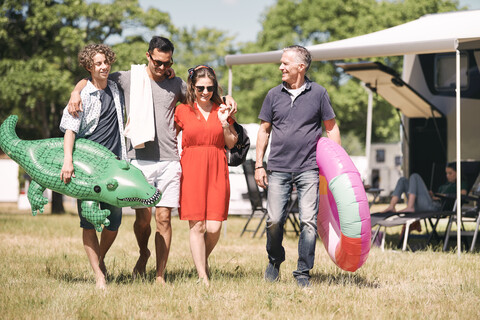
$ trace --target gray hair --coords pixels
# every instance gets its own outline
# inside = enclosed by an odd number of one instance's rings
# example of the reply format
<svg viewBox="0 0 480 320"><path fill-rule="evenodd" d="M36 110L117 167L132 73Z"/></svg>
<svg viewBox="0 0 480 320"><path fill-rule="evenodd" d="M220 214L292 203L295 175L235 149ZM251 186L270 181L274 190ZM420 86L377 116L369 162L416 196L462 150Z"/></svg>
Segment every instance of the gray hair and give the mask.
<svg viewBox="0 0 480 320"><path fill-rule="evenodd" d="M309 51L304 47L299 45L293 45L287 47L283 49L283 52L292 51L296 52L296 57L298 62L305 64L306 68L306 72L307 72L310 66L311 62L311 55Z"/></svg>

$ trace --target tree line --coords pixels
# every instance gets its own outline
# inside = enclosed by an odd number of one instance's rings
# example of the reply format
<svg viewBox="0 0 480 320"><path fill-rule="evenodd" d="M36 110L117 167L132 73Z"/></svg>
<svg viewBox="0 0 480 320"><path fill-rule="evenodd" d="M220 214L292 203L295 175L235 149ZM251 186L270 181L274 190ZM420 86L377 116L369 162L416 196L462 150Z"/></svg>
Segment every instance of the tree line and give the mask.
<svg viewBox="0 0 480 320"><path fill-rule="evenodd" d="M279 0L265 10L261 18L262 30L257 34L256 41L239 44L227 31L208 28L180 28L173 25L168 13L154 8L142 9L137 0L115 0L98 2L81 0L1 0L0 24L0 122L11 114L19 115L18 132L20 137L33 139L63 136L58 128L63 109L68 101L69 94L76 82L88 74L78 66L77 53L86 44L93 42L111 44L117 55L117 61L111 71L128 70L131 64L146 63L145 53L152 35L162 35L171 39L176 47L174 57L176 74L184 79L189 67L199 64L209 64L214 66L223 88L227 88L227 69L223 61L226 54L261 52L280 49L291 44L310 45L343 39L392 27L418 18L425 14L460 10L457 0L342 0ZM310 78L326 87L331 98L344 139L345 147L352 153L361 152L365 138L367 95L357 80L349 78L335 66L335 61L313 62L308 74ZM256 122L264 98L268 90L280 82L278 64L234 66L233 95L239 106L238 121L243 122ZM399 141L399 120L393 108L378 96L375 100L375 112L372 137L373 141ZM401 73L402 57L373 58Z"/></svg>

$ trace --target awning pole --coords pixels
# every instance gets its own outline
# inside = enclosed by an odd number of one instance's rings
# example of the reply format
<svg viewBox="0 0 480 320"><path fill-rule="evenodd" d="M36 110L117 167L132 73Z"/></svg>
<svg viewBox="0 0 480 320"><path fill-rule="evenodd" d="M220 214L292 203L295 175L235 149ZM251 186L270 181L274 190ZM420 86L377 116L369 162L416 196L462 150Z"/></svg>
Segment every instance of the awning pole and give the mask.
<svg viewBox="0 0 480 320"><path fill-rule="evenodd" d="M457 214L457 247L458 257L461 258L461 216L462 212L461 197L461 143L460 145L461 137L461 132L460 127L461 121L461 104L460 100L461 94L460 90L461 86L460 79L460 51L456 49L456 168L457 173L456 190L457 204L456 208Z"/></svg>
<svg viewBox="0 0 480 320"><path fill-rule="evenodd" d="M232 85L233 79L232 66L229 66L228 71L228 95L232 96ZM226 239L227 237L227 221L225 221L224 226L224 235Z"/></svg>
<svg viewBox="0 0 480 320"><path fill-rule="evenodd" d="M362 82L361 84L368 94L367 120L366 134L365 153L367 164L365 175L365 179L367 176L370 180L370 160L371 146L372 124L373 101L373 93L371 89L369 88ZM367 181L367 184L371 185L372 181Z"/></svg>
<svg viewBox="0 0 480 320"><path fill-rule="evenodd" d="M229 66L228 71L228 95L232 96L232 87L233 79L232 66Z"/></svg>

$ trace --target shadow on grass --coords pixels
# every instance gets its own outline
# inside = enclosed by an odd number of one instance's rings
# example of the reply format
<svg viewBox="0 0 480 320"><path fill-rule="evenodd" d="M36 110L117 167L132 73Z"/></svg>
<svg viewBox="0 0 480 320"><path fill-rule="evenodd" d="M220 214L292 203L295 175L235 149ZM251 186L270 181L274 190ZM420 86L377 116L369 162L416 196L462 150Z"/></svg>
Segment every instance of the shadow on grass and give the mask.
<svg viewBox="0 0 480 320"><path fill-rule="evenodd" d="M46 272L48 276L62 282L73 283L85 283L94 282L94 278L92 274L91 278L90 276L86 276L82 274L74 274L71 272L64 272L57 270L50 270L47 268Z"/></svg>
<svg viewBox="0 0 480 320"><path fill-rule="evenodd" d="M343 286L346 287L353 286L361 288L380 288L380 284L375 281L370 281L358 274L339 273L337 274L326 274L312 273L311 280L314 283ZM107 282L119 285L129 285L137 282L152 283L156 282L156 270L153 268L148 270L145 276L134 278L131 272L126 270L119 273L109 274L107 277ZM253 269L246 270L239 266L232 270L212 268L211 275L211 279L236 280L241 280L249 278L262 278L262 274ZM59 281L69 283L94 283L94 275L76 274L72 272L58 269L54 270L47 269L47 275ZM194 281L198 280L198 275L196 269L192 268L180 269L167 270L165 277L167 283L180 283Z"/></svg>
<svg viewBox="0 0 480 320"><path fill-rule="evenodd" d="M407 251L413 252L420 251L445 252L448 252L452 250L455 251L456 247L456 242L450 240L447 250L443 251L444 241L444 235L440 234L438 237L432 236L428 233L411 233L408 238ZM402 238L398 232L394 234L387 234L385 247L393 250L402 251L403 241L403 236ZM469 247L471 242L468 242L468 239L462 237L462 250L467 250Z"/></svg>
<svg viewBox="0 0 480 320"><path fill-rule="evenodd" d="M247 271L238 265L235 269L231 270L212 268L210 279L243 279L247 277L259 277L256 271ZM198 279L198 275L196 269L192 268L180 269L176 269L170 270L166 269L165 278L166 283L179 283ZM134 281L155 282L156 278L156 269L149 269L145 276L138 279L134 279L131 273L123 272L110 279L109 280L118 284L127 284Z"/></svg>
<svg viewBox="0 0 480 320"><path fill-rule="evenodd" d="M152 268L148 270L144 276L134 278L130 271L123 271L119 273L115 273L107 275L107 282L123 285L131 284L135 282L154 283L156 280L156 270ZM226 270L214 268L211 271L211 279L244 279L247 277L252 277L256 278L260 275L253 270L246 271L239 266L233 270ZM53 270L47 270L47 274L48 276L60 281L70 283L83 283L94 282L93 274L91 275L76 275L69 271ZM179 283L189 281L198 280L198 275L196 269L190 268L186 269L179 269L167 270L165 276L167 283Z"/></svg>
<svg viewBox="0 0 480 320"><path fill-rule="evenodd" d="M349 274L345 273L333 274L319 274L313 273L311 276L311 281L318 283L326 283L330 285L335 285L347 287L348 286L353 286L361 288L380 288L380 284L375 281L370 281L366 279L358 274Z"/></svg>

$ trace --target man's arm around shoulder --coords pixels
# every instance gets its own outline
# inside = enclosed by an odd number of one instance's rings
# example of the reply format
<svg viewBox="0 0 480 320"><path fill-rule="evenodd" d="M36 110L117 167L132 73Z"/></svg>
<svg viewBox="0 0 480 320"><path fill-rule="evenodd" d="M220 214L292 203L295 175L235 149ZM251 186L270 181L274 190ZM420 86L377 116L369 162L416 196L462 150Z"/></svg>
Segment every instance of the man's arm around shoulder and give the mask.
<svg viewBox="0 0 480 320"><path fill-rule="evenodd" d="M85 77L79 81L76 85L71 94L69 101L67 105L68 112L74 117L77 118L78 116L78 112L82 112L83 110L82 104L81 101L81 92L86 85L87 85L88 81Z"/></svg>

